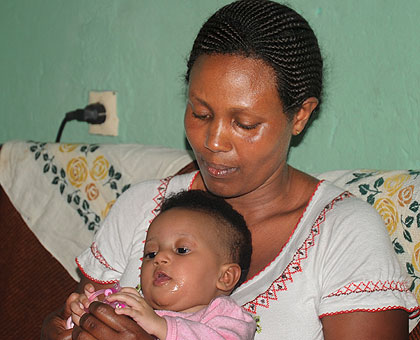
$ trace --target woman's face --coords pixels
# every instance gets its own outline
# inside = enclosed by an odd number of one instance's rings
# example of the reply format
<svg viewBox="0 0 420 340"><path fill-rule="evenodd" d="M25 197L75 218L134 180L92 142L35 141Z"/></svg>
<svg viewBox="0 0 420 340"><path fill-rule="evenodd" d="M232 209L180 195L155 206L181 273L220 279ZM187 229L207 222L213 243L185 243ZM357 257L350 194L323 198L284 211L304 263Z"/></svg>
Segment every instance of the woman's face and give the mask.
<svg viewBox="0 0 420 340"><path fill-rule="evenodd" d="M283 174L294 123L289 120L283 112L283 107L276 88L274 70L261 60L231 55L202 55L196 61L191 71L188 93L188 101L184 121L187 138L194 152L205 184L208 190L217 195L224 197L236 197L252 192L268 184Z"/></svg>

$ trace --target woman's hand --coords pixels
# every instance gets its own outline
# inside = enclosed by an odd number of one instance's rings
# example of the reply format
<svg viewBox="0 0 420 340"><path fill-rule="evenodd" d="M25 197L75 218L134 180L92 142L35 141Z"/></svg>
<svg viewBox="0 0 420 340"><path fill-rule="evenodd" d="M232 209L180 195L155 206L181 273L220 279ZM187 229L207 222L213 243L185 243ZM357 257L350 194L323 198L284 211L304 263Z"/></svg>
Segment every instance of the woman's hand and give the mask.
<svg viewBox="0 0 420 340"><path fill-rule="evenodd" d="M70 340L72 337L72 329L66 329L66 320L63 319L55 313L48 316L44 321L41 333L41 340Z"/></svg>
<svg viewBox="0 0 420 340"><path fill-rule="evenodd" d="M80 320L80 326L75 326L73 330L72 339L75 340L91 340L95 339L100 340L122 340L126 339L149 340L153 340L154 338L143 330L135 321L124 315L117 315L112 307L106 304L98 302L93 302L89 307L89 312L83 315Z"/></svg>
<svg viewBox="0 0 420 340"><path fill-rule="evenodd" d="M87 310L91 302L89 297L95 292L95 288L92 284L88 283L84 288L84 294L72 293L68 299L72 298L74 300L70 304L70 309L72 314L71 317L74 324L79 325L79 321L81 316L85 314L85 310ZM95 302L99 299L95 298Z"/></svg>
<svg viewBox="0 0 420 340"><path fill-rule="evenodd" d="M71 304L77 300L81 293L90 294L96 290L100 289L104 289L112 287L112 284L107 284L105 285L96 283L92 281L87 278L83 277L79 283L75 293L73 293L68 297L64 306L58 310L48 315L44 320L41 332L41 340L67 340L71 339L72 335L72 329L67 329L66 326L68 318L72 315L71 308Z"/></svg>
<svg viewBox="0 0 420 340"><path fill-rule="evenodd" d="M66 328L66 324L67 320L71 315L71 311L70 307L72 303L78 299L79 294L73 293L67 298L66 303L60 311L54 312L47 316L43 323L41 334L41 340L70 340L72 335L72 330Z"/></svg>

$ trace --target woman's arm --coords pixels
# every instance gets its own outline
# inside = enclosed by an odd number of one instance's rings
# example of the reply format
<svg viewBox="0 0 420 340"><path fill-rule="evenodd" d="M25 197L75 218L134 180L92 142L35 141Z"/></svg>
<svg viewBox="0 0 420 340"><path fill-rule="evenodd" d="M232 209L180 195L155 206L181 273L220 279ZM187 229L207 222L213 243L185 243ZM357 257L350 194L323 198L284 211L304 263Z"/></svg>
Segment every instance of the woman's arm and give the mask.
<svg viewBox="0 0 420 340"><path fill-rule="evenodd" d="M336 340L334 339L347 340L353 339L362 340L408 340L409 329L408 324L408 313L400 309L394 310L375 312L354 312L323 317L321 320L323 325L324 337L325 340Z"/></svg>
<svg viewBox="0 0 420 340"><path fill-rule="evenodd" d="M71 339L72 335L72 329L66 329L66 325L67 319L71 316L71 312L70 307L71 303L77 299L78 294L83 292L84 287L88 284L92 284L95 290L107 288L112 287L112 284L108 284L104 285L92 281L87 278L83 277L77 287L76 292L72 294L67 298L66 302L59 310L55 311L47 316L44 321L41 332L41 340L66 340Z"/></svg>

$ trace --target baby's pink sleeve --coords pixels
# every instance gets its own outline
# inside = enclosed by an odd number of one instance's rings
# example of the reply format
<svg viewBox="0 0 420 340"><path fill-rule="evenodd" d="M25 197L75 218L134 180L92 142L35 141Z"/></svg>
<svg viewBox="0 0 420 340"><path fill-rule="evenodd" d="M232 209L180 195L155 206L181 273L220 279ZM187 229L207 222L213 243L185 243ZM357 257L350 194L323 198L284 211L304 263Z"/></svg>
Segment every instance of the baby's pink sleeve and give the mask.
<svg viewBox="0 0 420 340"><path fill-rule="evenodd" d="M256 324L252 317L232 300L226 297L222 297L214 300L206 309L204 313L197 313L183 317L182 313L170 313L162 315L166 320L168 328L166 340L182 339L197 340L201 339L228 340L249 340L254 338L256 328Z"/></svg>

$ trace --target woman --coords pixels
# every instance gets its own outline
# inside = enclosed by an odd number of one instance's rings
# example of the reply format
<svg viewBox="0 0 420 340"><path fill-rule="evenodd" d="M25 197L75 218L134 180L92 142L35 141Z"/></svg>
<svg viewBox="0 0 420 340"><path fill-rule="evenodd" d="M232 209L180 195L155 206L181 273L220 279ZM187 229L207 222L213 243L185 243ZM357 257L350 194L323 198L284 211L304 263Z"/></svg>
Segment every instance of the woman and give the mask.
<svg viewBox="0 0 420 340"><path fill-rule="evenodd" d="M287 158L291 138L302 133L311 117L319 107L322 87L322 61L316 37L306 21L291 9L271 1L246 0L232 3L217 11L202 27L191 50L186 78L188 85L188 100L185 115L185 131L199 166L199 172L157 182L153 181L135 187L122 196L112 210L91 248L78 258L79 266L86 277L80 287L89 282L98 289L119 279L123 285L137 286L142 246L148 225L159 205L157 197L184 189L204 189L224 198L245 217L252 234L254 248L248 280L231 296L256 317L258 326L256 339L407 339L408 320L418 309L416 301L404 284L404 276L395 257L381 219L371 207L328 183L322 182L289 166ZM103 304L92 304L90 314L86 314L72 337L77 339L148 338L132 321L118 317ZM58 333L73 299L71 295L63 311L46 320L44 334Z"/></svg>

